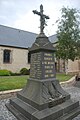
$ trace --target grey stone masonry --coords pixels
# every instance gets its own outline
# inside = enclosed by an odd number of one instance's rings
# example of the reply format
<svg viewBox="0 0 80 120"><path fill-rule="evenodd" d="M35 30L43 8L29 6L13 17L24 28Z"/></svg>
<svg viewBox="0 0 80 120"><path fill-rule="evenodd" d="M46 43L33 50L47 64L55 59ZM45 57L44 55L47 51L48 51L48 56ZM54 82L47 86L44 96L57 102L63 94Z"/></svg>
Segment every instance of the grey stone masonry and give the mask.
<svg viewBox="0 0 80 120"><path fill-rule="evenodd" d="M1 99L0 99L0 120L17 120L16 117L12 113L7 110L6 106L4 105L9 102L10 97L12 97L13 96L13 94L11 95L11 93L10 94L5 94L4 96L1 97ZM62 86L63 88L66 92L70 93L71 97L75 99L76 98L77 100L79 100L80 103L80 88L74 87L73 86L69 86L69 85L68 86ZM80 120L80 114L72 120ZM4 97L5 96L5 97ZM5 98L5 99L4 98ZM6 98L7 98L7 99Z"/></svg>

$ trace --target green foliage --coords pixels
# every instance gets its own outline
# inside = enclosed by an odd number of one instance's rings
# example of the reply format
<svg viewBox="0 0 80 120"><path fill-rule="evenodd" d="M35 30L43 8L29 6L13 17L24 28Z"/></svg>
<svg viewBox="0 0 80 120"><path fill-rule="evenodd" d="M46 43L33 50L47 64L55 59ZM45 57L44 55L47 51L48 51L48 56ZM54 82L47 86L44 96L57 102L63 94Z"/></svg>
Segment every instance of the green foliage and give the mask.
<svg viewBox="0 0 80 120"><path fill-rule="evenodd" d="M76 44L76 48L77 54L77 58L80 59L80 39Z"/></svg>
<svg viewBox="0 0 80 120"><path fill-rule="evenodd" d="M75 9L71 8L73 9L69 9L67 6L67 8L63 7L62 10L61 16L61 20L58 21L58 29L57 33L58 41L57 49L57 53L56 53L58 58L61 58L66 60L70 59L74 61L74 59L78 56L80 55L78 54L79 52L78 50L80 49L80 45L78 48L78 44L80 41L80 31L79 26L80 24L79 19L80 19L79 15L79 11Z"/></svg>
<svg viewBox="0 0 80 120"><path fill-rule="evenodd" d="M8 70L0 70L0 76L10 76L10 71Z"/></svg>
<svg viewBox="0 0 80 120"><path fill-rule="evenodd" d="M20 74L23 75L29 75L29 69L25 68L23 68L20 70Z"/></svg>
<svg viewBox="0 0 80 120"><path fill-rule="evenodd" d="M18 76L22 74L19 73L15 73L11 71L10 70L10 75L13 76Z"/></svg>

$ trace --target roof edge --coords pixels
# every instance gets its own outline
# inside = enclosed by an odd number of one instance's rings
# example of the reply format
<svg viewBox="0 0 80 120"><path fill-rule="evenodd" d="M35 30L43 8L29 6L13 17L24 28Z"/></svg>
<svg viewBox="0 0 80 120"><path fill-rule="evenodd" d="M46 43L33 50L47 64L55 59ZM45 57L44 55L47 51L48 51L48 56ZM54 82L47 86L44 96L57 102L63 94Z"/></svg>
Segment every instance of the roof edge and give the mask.
<svg viewBox="0 0 80 120"><path fill-rule="evenodd" d="M0 45L0 46L7 47L15 48L22 49L27 49L28 51L28 48L20 47L14 46L4 45Z"/></svg>

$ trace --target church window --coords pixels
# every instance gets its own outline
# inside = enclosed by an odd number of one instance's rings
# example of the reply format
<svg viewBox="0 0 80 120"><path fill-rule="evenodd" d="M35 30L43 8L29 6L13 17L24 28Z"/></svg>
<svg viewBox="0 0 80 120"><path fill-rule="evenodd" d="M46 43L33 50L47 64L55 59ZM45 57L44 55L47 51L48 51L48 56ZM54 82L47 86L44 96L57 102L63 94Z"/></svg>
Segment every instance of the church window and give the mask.
<svg viewBox="0 0 80 120"><path fill-rule="evenodd" d="M10 59L11 50L4 50L3 55L3 62L6 63L10 63L11 62Z"/></svg>
<svg viewBox="0 0 80 120"><path fill-rule="evenodd" d="M28 63L30 63L31 55L29 51L28 56Z"/></svg>

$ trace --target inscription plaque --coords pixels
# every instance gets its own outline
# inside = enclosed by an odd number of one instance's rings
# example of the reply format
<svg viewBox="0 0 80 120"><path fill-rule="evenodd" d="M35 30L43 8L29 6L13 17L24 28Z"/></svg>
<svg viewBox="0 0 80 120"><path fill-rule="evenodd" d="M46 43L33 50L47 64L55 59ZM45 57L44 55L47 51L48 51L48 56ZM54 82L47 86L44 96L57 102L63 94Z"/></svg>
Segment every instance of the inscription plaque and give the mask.
<svg viewBox="0 0 80 120"><path fill-rule="evenodd" d="M31 56L31 67L30 74L30 78L32 78L37 79L35 78L39 79L43 79L56 77L55 76L55 66L54 62L53 53L38 52L37 53L33 53Z"/></svg>
<svg viewBox="0 0 80 120"><path fill-rule="evenodd" d="M51 78L55 77L55 66L54 62L53 53L45 53L44 51L43 55L42 68L42 69L44 73L44 78Z"/></svg>
<svg viewBox="0 0 80 120"><path fill-rule="evenodd" d="M31 78L35 78L40 79L41 77L41 72L42 74L41 67L41 52L37 53L33 53L31 56L31 63L30 76Z"/></svg>

